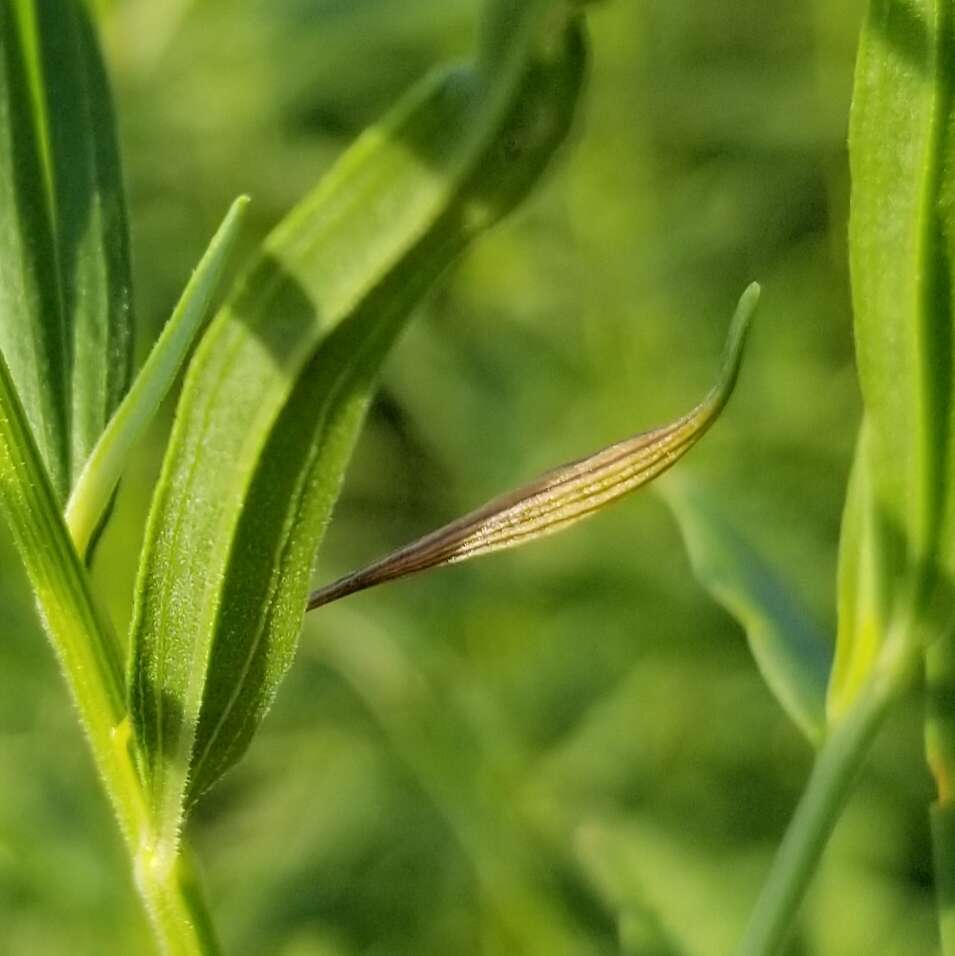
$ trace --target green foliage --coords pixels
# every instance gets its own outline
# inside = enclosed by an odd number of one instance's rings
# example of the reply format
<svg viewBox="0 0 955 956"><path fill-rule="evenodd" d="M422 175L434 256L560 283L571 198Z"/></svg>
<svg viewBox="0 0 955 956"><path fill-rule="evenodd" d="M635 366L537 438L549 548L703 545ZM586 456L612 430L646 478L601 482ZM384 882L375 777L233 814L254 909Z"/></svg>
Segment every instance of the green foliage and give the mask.
<svg viewBox="0 0 955 956"><path fill-rule="evenodd" d="M850 248L858 369L867 414L876 519L887 527L881 541L892 589L890 613L902 628L935 631L949 619L953 606L948 579L955 555L949 523L955 513L951 505L950 418L955 380L951 374L952 276L948 215L950 191L946 154L950 123L951 39L947 4L931 0L915 3L879 0L872 3L862 32L850 129L852 188Z"/></svg>
<svg viewBox="0 0 955 956"><path fill-rule="evenodd" d="M160 404L172 386L202 328L224 270L234 249L248 200L242 197L235 201L191 278L169 320L133 385L96 444L67 503L65 517L77 549L85 555L113 495L132 448L154 418Z"/></svg>
<svg viewBox="0 0 955 956"><path fill-rule="evenodd" d="M523 4L491 75L480 65L471 71L440 73L422 82L383 124L367 131L311 196L273 233L204 338L189 371L148 525L132 635L130 706L160 845L175 846L185 805L210 786L245 750L292 658L305 604L312 556L334 501L381 362L417 301L462 249L524 196L567 131L584 65L580 29L559 2Z"/></svg>
<svg viewBox="0 0 955 956"><path fill-rule="evenodd" d="M949 316L947 172L950 16L944 3L874 0L864 33L852 127L852 273L866 421L848 491L836 572L835 540L856 420L844 251L844 123L858 4L586 4L597 52L575 155L489 243L472 240L529 194L570 125L585 65L580 2L489 2L473 64L423 80L383 122L377 119L422 73L468 50L473 5L465 0L319 2L0 0L0 382L0 502L124 833L147 914L170 953L217 950L180 824L200 843L229 953L414 954L725 954L759 890L741 953L775 952L796 925L799 952L927 952L936 943L926 885L928 793L906 733L886 727L857 802L845 797L888 712L949 614ZM742 390L666 495L684 533L691 569L662 511L639 497L547 547L327 607L305 630L301 659L276 697L297 642L311 564L354 447L357 457L322 556L322 578L548 465L649 421L670 421L707 382L720 328L706 318L753 274L764 280L768 300ZM51 694L18 564L0 540L5 641L0 642L0 819L0 913L10 954L139 952L144 928L70 735L70 712ZM94 9L110 48L129 153L143 339L159 329L195 261L202 260L128 395L130 285L112 115L85 8ZM940 805L932 812L944 945L950 932L951 637L927 652L928 751ZM805 793L768 877L764 867L811 755L759 683L736 628L687 583L689 570L741 623L770 690L819 747ZM191 360L168 448L162 407L237 248L268 234ZM141 563L129 668L108 619L126 619L145 513L164 451ZM814 624L839 619L832 676ZM233 209L204 255L203 242L232 196L248 191L257 201ZM427 304L399 350L390 348L420 301ZM819 856L838 817L843 821L825 862ZM813 873L821 886L794 915ZM327 166L320 188L285 217ZM108 514L94 562L87 546Z"/></svg>
<svg viewBox="0 0 955 956"><path fill-rule="evenodd" d="M127 387L132 353L131 283L125 206L109 90L85 6L73 0L62 5L25 0L4 0L0 14L0 50L4 80L0 87L0 194L9 216L4 216L0 343L32 425L58 498L64 500Z"/></svg>
<svg viewBox="0 0 955 956"><path fill-rule="evenodd" d="M825 733L825 690L830 668L826 643L808 611L792 593L790 587L756 550L721 514L718 505L686 478L672 478L663 484L663 495L679 523L695 573L705 587L745 628L751 652L766 682L788 714L814 744L820 743Z"/></svg>

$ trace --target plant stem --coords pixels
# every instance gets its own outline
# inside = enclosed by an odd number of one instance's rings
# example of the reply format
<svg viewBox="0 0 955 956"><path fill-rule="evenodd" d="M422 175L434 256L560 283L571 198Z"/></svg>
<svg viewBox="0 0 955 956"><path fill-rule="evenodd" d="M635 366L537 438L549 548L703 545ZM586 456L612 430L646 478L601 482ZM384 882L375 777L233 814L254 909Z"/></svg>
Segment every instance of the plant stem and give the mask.
<svg viewBox="0 0 955 956"><path fill-rule="evenodd" d="M191 855L181 842L176 854L164 864L161 857L145 845L136 858L134 867L137 887L149 913L154 930L167 956L218 956L220 950L213 925Z"/></svg>
<svg viewBox="0 0 955 956"><path fill-rule="evenodd" d="M6 518L34 590L43 622L69 687L102 782L114 808L136 870L137 884L163 951L171 956L208 956L217 952L198 885L185 861L179 856L161 867L141 865L144 860L151 863L151 821L134 760L125 708L121 658L118 646L91 593L86 571L70 538L5 361L0 354L0 510Z"/></svg>
<svg viewBox="0 0 955 956"><path fill-rule="evenodd" d="M889 637L869 680L854 702L831 730L816 759L809 781L774 861L737 952L737 956L770 956L778 952L785 939L827 842L876 733L893 703L908 685L920 658L913 642Z"/></svg>
<svg viewBox="0 0 955 956"><path fill-rule="evenodd" d="M955 698L952 693L955 688L955 634L949 633L931 645L926 652L926 748L927 760L936 784L937 799L930 812L939 926L943 956L955 955Z"/></svg>

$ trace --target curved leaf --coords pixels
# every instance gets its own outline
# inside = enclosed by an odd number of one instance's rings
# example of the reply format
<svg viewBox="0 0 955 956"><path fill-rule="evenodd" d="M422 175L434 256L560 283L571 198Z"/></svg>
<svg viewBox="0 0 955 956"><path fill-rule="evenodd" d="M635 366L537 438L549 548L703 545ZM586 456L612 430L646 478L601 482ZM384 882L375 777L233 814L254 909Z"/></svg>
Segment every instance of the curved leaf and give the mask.
<svg viewBox="0 0 955 956"><path fill-rule="evenodd" d="M661 487L661 494L678 521L695 574L714 598L743 625L751 651L763 677L780 704L811 742L818 744L824 735L826 685L830 664L827 644L810 615L772 566L729 522L709 496L682 476L679 480L670 479Z"/></svg>
<svg viewBox="0 0 955 956"><path fill-rule="evenodd" d="M614 444L591 455L555 469L523 487L499 497L476 510L311 594L307 608L312 610L369 587L415 573L521 545L569 527L647 483L675 464L706 433L728 401L738 376L746 334L759 297L759 287L754 283L743 293L732 322L721 374L715 386L692 411L671 423Z"/></svg>
<svg viewBox="0 0 955 956"><path fill-rule="evenodd" d="M304 611L311 561L335 497L381 362L412 309L450 262L481 232L523 198L568 130L585 59L579 28L568 4L556 0L515 1L516 18L506 55L492 76L474 68L441 73L424 81L383 123L364 133L319 186L267 240L260 255L207 332L190 367L149 522L132 629L131 705L146 786L157 821L157 840L174 847L184 805L210 785L244 751L291 659Z"/></svg>

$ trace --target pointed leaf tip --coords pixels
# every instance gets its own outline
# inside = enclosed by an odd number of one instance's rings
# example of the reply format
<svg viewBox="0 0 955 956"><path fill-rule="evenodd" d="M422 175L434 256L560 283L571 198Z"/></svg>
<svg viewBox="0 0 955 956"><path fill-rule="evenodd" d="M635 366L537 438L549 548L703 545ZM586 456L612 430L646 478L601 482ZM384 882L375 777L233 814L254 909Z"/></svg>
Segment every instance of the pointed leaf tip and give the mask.
<svg viewBox="0 0 955 956"><path fill-rule="evenodd" d="M731 321L723 354L721 373L718 381L714 388L720 409L725 405L735 385L741 366L746 342L761 295L761 286L757 283L752 281L742 293Z"/></svg>
<svg viewBox="0 0 955 956"><path fill-rule="evenodd" d="M306 607L311 611L346 596L390 580L516 546L562 530L654 479L675 464L708 430L727 402L738 377L745 340L760 294L760 287L754 282L743 293L732 320L719 379L704 399L689 413L671 423L614 444L595 453L552 470L526 486L499 497L475 511L312 593Z"/></svg>

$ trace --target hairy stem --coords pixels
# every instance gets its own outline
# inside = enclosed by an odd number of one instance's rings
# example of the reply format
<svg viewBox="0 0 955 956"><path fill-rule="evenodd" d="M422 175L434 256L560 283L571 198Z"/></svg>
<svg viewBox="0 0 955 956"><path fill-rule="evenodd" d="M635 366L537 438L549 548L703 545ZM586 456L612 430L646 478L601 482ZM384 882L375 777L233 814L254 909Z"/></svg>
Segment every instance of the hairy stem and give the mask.
<svg viewBox="0 0 955 956"><path fill-rule="evenodd" d="M119 648L91 593L88 577L57 506L55 495L4 360L0 354L0 509L7 521L33 587L43 623L69 687L99 775L115 811L136 869L137 883L163 951L171 956L209 956L216 952L210 929L211 925L191 870L178 858L158 867L149 865L152 828L130 744Z"/></svg>

